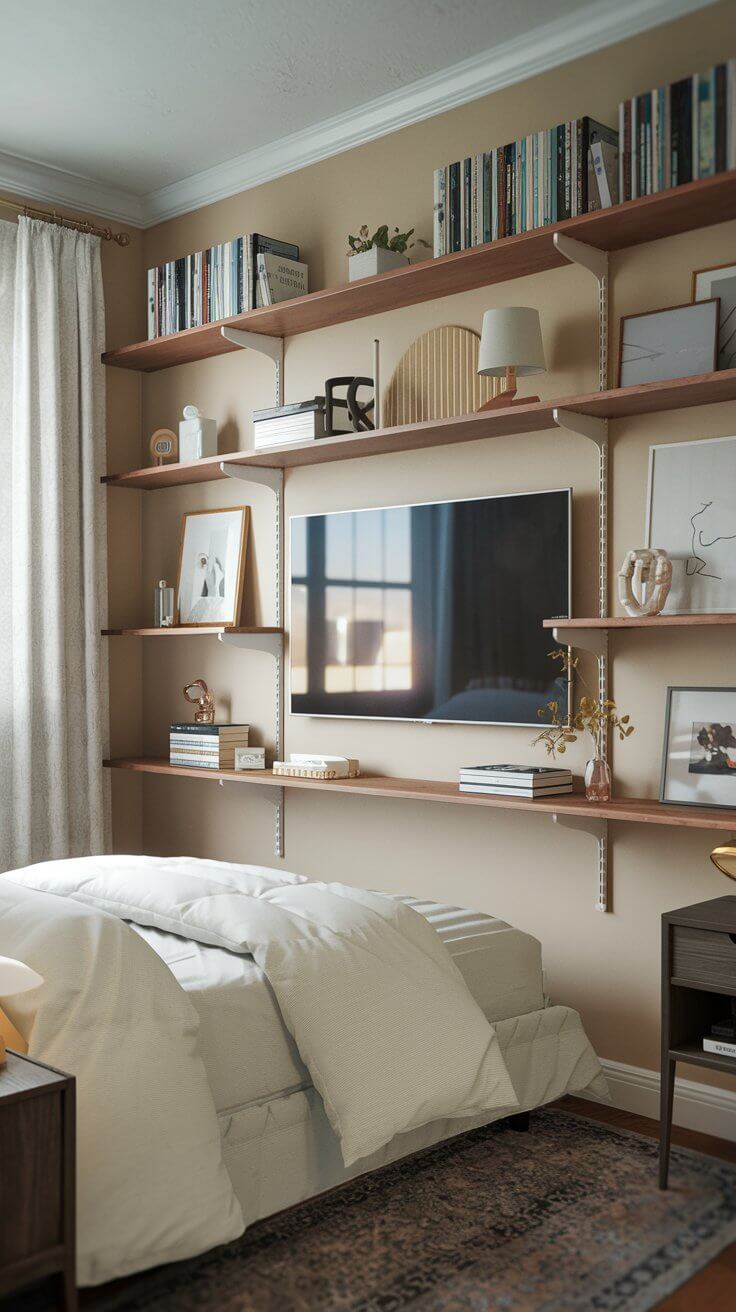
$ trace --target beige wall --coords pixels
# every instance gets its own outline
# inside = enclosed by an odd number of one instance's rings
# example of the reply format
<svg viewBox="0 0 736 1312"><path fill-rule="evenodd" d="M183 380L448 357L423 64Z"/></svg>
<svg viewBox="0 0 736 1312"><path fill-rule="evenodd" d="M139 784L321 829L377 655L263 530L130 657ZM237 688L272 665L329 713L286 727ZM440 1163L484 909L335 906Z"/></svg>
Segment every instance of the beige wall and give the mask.
<svg viewBox="0 0 736 1312"><path fill-rule="evenodd" d="M552 997L578 1007L602 1056L654 1069L658 1062L659 919L663 910L727 891L707 859L715 834L657 827L613 825L614 911L608 916L594 912L594 848L587 836L556 830L546 818L435 805L293 794L286 800L286 868L329 879L418 893L490 910L541 938ZM445 162L585 112L615 124L618 99L700 68L736 51L723 45L734 8L729 2L406 130L151 230L144 237L145 264L154 264L254 228L300 242L314 289L346 280L345 235L363 222L412 226L431 241L432 169ZM576 614L593 614L596 592L596 450L561 432L293 470L286 478L286 513L564 486L574 488L574 604ZM537 385L545 397L596 387L596 294L594 282L579 269L568 268L293 339L286 344L286 400L316 393L329 373L369 371L372 337L381 338L385 379L410 341L430 326L453 322L478 329L484 308L508 303L539 306L550 368ZM203 674L215 689L220 713L253 723L255 741L272 743L273 683L269 657L222 649L212 638L142 643L123 639L117 644L113 736L117 753L134 747L136 662L143 661L143 750L164 754L168 722L186 711L179 691L187 679ZM636 722L636 735L614 754L619 792L656 797L667 683L736 682L732 634L726 629L706 635L644 631L615 638L614 692ZM529 730L286 718L286 750L310 748L359 756L366 772L453 779L459 766L475 760L529 758ZM271 809L238 786L150 777L143 784L143 850L153 853L181 853L275 865ZM113 621L150 620L151 592L158 577L175 577L180 516L186 509L242 503L248 490L226 482L145 494L112 493ZM272 400L272 372L268 361L244 352L144 377L140 453L155 426L175 426L184 404L192 401L219 420L221 452L252 445L250 411ZM612 569L627 549L643 542L647 457L651 442L733 434L735 407L726 405L612 425ZM621 313L688 300L691 269L735 258L736 223L651 244L613 257L613 342ZM273 554L269 493L255 488L245 621L270 622L273 600ZM129 539L143 501L143 608L133 614L136 561ZM138 845L134 810L129 835L120 824L117 844ZM130 806L131 779L119 775L113 789ZM115 324L111 344L132 338L125 324ZM127 420L133 383L123 376ZM576 751L572 764L580 772L586 754Z"/></svg>

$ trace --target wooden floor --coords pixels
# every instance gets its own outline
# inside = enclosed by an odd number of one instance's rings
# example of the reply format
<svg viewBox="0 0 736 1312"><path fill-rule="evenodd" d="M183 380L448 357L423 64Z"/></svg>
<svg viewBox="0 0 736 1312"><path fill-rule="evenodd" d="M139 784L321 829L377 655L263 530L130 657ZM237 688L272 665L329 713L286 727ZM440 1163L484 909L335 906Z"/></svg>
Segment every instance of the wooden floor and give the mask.
<svg viewBox="0 0 736 1312"><path fill-rule="evenodd" d="M695 1276L657 1306L657 1312L733 1312L736 1308L736 1243L726 1249ZM568 1097L554 1105L599 1121L642 1134L658 1137L658 1122L652 1119L586 1100ZM736 1143L673 1126L672 1135L673 1144L715 1156L736 1164Z"/></svg>

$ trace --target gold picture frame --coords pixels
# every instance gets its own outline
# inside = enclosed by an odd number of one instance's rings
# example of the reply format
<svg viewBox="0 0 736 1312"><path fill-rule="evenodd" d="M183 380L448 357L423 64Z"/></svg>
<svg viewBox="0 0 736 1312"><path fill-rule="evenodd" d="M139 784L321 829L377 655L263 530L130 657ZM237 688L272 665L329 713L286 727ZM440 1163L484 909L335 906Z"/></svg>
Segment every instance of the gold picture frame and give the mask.
<svg viewBox="0 0 736 1312"><path fill-rule="evenodd" d="M183 513L180 534L176 595L176 624L188 627L235 627L239 624L242 602L250 513L248 505L187 512Z"/></svg>

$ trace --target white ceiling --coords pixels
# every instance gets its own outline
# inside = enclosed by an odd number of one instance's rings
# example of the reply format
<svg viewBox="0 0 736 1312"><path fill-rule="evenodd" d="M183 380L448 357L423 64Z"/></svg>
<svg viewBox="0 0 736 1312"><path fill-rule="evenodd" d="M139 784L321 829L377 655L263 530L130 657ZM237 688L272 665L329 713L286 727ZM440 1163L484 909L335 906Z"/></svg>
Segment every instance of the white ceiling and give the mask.
<svg viewBox="0 0 736 1312"><path fill-rule="evenodd" d="M63 0L35 0L22 6L15 0L0 0L0 184L26 195L81 205L127 221L151 222L319 158L515 80L532 72L703 5L709 0L547 0Z"/></svg>

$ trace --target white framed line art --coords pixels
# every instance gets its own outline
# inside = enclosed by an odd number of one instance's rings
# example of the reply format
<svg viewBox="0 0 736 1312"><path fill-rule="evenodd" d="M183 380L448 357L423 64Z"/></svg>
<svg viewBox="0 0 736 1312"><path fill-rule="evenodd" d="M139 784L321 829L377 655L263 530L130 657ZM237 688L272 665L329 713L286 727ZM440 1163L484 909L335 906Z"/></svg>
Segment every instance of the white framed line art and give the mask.
<svg viewBox="0 0 736 1312"><path fill-rule="evenodd" d="M178 624L191 626L214 625L235 626L239 623L250 511L249 507L240 506L215 510L188 512L182 516L177 592Z"/></svg>
<svg viewBox="0 0 736 1312"><path fill-rule="evenodd" d="M647 547L667 550L672 562L672 583L663 614L736 613L736 436L656 445L650 448L645 539Z"/></svg>
<svg viewBox="0 0 736 1312"><path fill-rule="evenodd" d="M699 270L693 272L692 298L693 302L701 302L716 297L720 299L718 353L717 366L718 370L736 368L736 263L732 263Z"/></svg>
<svg viewBox="0 0 736 1312"><path fill-rule="evenodd" d="M619 386L624 387L711 373L716 369L718 344L719 300L715 298L623 317L621 321L619 362Z"/></svg>
<svg viewBox="0 0 736 1312"><path fill-rule="evenodd" d="M667 693L660 793L660 801L664 803L710 807L735 808L736 801L736 687L668 687Z"/></svg>

